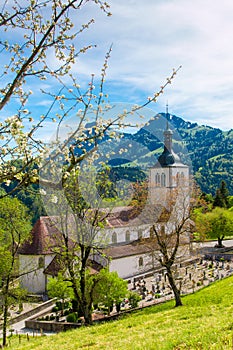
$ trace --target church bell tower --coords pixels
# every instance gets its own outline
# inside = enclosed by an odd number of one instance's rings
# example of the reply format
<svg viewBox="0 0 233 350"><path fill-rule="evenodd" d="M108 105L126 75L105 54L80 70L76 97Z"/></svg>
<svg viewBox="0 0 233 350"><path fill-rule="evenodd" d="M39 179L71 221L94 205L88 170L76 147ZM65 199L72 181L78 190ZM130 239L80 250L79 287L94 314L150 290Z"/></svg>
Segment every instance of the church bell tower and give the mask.
<svg viewBox="0 0 233 350"><path fill-rule="evenodd" d="M174 193L179 186L187 186L189 179L189 167L181 162L179 157L173 150L172 140L173 132L169 127L169 123L170 115L168 112L168 104L166 107L166 127L163 134L164 136L164 148L162 154L158 158L157 162L154 166L150 168L149 175L149 188L150 192L149 196L151 204L156 205L160 205L164 207L168 208L169 204Z"/></svg>

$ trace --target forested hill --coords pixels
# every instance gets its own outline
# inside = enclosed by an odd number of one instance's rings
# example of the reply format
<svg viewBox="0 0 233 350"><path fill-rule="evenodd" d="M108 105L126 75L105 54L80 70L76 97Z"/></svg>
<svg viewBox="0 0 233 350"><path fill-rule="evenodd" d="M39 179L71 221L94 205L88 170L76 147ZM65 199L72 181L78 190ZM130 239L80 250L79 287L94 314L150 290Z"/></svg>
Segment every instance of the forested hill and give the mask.
<svg viewBox="0 0 233 350"><path fill-rule="evenodd" d="M173 149L180 157L184 164L189 165L195 177L203 192L215 194L216 190L219 186L221 180L225 180L230 195L233 195L233 130L226 132L219 129L206 126L201 126L196 123L188 122L177 116L170 115L169 126L173 131ZM166 127L166 115L161 113L157 118L134 134L124 134L120 141L113 143L115 155L109 162L112 167L110 177L113 182L122 179L127 179L131 181L144 180L149 167L153 166L157 161L158 156L163 152L163 133ZM33 184L14 194L27 205L33 217L33 223L42 215L46 215L38 190L38 185ZM107 141L108 135L102 141L103 147L111 147ZM13 183L9 186L2 185L7 192L12 190ZM126 153L121 154L121 149L127 149Z"/></svg>
<svg viewBox="0 0 233 350"><path fill-rule="evenodd" d="M192 167L193 173L203 192L214 194L221 180L225 180L228 188L231 195L233 195L233 130L227 131L223 131L219 129L194 123L188 122L179 117L173 115L169 115L169 126L173 131L173 147L175 152L179 154L184 163L188 164ZM145 146L141 148L139 146L137 151L134 150L130 157L135 163L147 165L154 161L163 150L163 132L166 127L166 114L160 113L157 118L149 123L149 125L141 129L135 134L131 135L127 134L124 138L126 143L130 139Z"/></svg>

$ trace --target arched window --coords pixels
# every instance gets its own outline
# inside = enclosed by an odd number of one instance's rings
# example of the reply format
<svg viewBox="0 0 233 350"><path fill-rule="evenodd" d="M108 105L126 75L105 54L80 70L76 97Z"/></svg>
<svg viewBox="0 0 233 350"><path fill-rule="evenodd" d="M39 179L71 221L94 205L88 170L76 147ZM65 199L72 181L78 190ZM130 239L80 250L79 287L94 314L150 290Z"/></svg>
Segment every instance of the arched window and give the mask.
<svg viewBox="0 0 233 350"><path fill-rule="evenodd" d="M184 184L184 172L181 172L180 177L180 184Z"/></svg>
<svg viewBox="0 0 233 350"><path fill-rule="evenodd" d="M161 234L164 235L165 233L165 226L163 224L160 229Z"/></svg>
<svg viewBox="0 0 233 350"><path fill-rule="evenodd" d="M164 187L166 186L166 177L165 173L162 173L161 176L161 186Z"/></svg>
<svg viewBox="0 0 233 350"><path fill-rule="evenodd" d="M153 238L154 236L154 231L152 226L150 229L150 238Z"/></svg>
<svg viewBox="0 0 233 350"><path fill-rule="evenodd" d="M142 236L142 230L139 230L138 233L138 238L139 240L142 239L143 234Z"/></svg>
<svg viewBox="0 0 233 350"><path fill-rule="evenodd" d="M113 244L117 243L117 236L116 232L113 232L112 237L112 243L115 243Z"/></svg>
<svg viewBox="0 0 233 350"><path fill-rule="evenodd" d="M143 258L141 257L139 257L139 267L142 267L143 265Z"/></svg>
<svg viewBox="0 0 233 350"><path fill-rule="evenodd" d="M125 241L128 242L130 241L130 232L128 231L126 231L125 237Z"/></svg>
<svg viewBox="0 0 233 350"><path fill-rule="evenodd" d="M161 174L157 173L156 172L155 181L156 186L160 186L160 175Z"/></svg>
<svg viewBox="0 0 233 350"><path fill-rule="evenodd" d="M39 268L44 268L45 266L44 257L40 256L42 257L39 257L38 262L38 268L41 269Z"/></svg>

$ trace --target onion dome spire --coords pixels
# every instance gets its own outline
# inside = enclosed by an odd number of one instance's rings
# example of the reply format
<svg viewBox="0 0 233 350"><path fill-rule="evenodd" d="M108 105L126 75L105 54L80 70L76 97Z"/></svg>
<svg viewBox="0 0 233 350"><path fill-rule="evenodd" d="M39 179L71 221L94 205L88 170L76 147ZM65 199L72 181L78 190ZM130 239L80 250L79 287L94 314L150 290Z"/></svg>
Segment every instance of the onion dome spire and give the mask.
<svg viewBox="0 0 233 350"><path fill-rule="evenodd" d="M173 133L171 129L169 127L169 123L170 115L168 111L168 102L166 105L166 128L163 134L164 136L164 148L163 153L159 156L158 161L160 165L160 166L164 167L173 165L178 162L180 162L178 155L177 155L173 152L172 145L172 137Z"/></svg>

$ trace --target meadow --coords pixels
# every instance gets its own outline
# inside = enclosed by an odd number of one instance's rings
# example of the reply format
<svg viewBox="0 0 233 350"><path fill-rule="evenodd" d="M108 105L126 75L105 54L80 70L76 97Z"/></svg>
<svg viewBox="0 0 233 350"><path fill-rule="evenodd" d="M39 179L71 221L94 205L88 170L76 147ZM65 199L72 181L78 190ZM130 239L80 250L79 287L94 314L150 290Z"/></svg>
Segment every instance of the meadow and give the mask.
<svg viewBox="0 0 233 350"><path fill-rule="evenodd" d="M46 336L30 337L28 341L26 337L21 337L20 345L18 337L14 336L10 340L9 348L16 350L55 350L59 349L66 350L88 349L93 350L98 349L105 350L137 350L141 349L146 350L162 350L205 349L228 350L233 349L233 276L218 281L207 287L193 294L182 297L183 307L174 308L174 300L133 313L129 315L120 317L119 320L96 325L89 327L85 327L51 336Z"/></svg>

